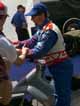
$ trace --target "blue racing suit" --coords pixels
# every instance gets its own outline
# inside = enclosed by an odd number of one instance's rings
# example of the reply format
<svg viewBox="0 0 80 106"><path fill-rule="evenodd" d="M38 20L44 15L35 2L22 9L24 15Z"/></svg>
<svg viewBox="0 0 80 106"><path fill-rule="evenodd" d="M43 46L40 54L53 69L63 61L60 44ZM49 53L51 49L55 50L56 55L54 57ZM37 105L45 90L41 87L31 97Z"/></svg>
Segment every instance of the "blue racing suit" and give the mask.
<svg viewBox="0 0 80 106"><path fill-rule="evenodd" d="M65 50L65 47L63 38L60 31L56 25L52 23L49 19L45 19L45 20L41 26L37 26L37 32L33 35L31 39L20 42L29 48L29 51L27 57L33 59L33 60L37 59L41 59L45 60L44 63L45 64L47 65L49 70L51 73L53 77L55 82L55 86L56 90L57 98L56 106L70 106L71 94L71 81L72 77L73 67L69 58Z"/></svg>

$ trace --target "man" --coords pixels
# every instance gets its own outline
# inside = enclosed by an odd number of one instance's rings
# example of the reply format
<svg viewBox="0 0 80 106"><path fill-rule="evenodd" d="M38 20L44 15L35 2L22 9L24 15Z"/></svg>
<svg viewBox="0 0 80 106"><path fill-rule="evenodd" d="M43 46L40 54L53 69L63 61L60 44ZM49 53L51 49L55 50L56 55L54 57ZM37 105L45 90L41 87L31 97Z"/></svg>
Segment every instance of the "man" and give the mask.
<svg viewBox="0 0 80 106"><path fill-rule="evenodd" d="M65 46L64 42L63 37L59 29L53 22L48 19L48 12L47 8L44 4L40 3L36 4L35 4L30 12L25 15L27 16L31 16L32 18L32 20L35 24L37 28L37 32L35 34L31 39L20 42L25 46L22 48L22 52L21 55L20 55L18 60L17 60L20 65L24 60L25 58L29 58L35 60L41 61L48 66L48 68L52 75L55 83L55 87L57 96L56 106L70 106L71 98L71 83L73 67L69 58L65 50Z"/></svg>
<svg viewBox="0 0 80 106"><path fill-rule="evenodd" d="M24 15L25 9L26 8L22 5L18 5L17 7L17 11L14 15L11 21L11 23L15 28L15 30L17 34L18 40L20 40L21 41L29 38L29 33L28 33L26 20Z"/></svg>
<svg viewBox="0 0 80 106"><path fill-rule="evenodd" d="M5 22L8 15L7 14L7 8L1 1L0 4L0 106L10 106L9 103L11 99L12 88L10 79L9 78L9 69L12 63L16 60L17 56L16 49L14 47L11 43L6 37L3 33L2 30L3 30L3 26Z"/></svg>

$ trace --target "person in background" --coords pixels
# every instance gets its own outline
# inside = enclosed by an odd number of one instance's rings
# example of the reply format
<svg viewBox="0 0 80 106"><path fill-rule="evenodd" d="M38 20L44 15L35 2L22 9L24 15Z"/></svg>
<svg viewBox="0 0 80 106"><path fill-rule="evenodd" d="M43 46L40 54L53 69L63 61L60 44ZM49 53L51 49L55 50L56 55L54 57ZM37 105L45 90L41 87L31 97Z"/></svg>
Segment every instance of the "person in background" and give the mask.
<svg viewBox="0 0 80 106"><path fill-rule="evenodd" d="M27 58L32 59L32 60L37 61L42 61L43 64L47 66L54 80L56 93L56 101L55 106L70 106L71 100L71 85L73 69L73 66L69 57L65 50L65 46L64 42L63 37L60 30L59 30L58 26L56 26L49 18L47 6L42 3L36 3L38 4L34 4L34 5L30 12L25 15L27 16L31 16L32 21L34 22L37 28L37 31L33 37L27 40L20 42L20 45L23 45L22 49L22 53L21 54L18 58L16 62L17 66L18 65L22 64L26 57ZM49 103L48 106L52 106L55 104L50 105ZM47 106L47 104L45 105Z"/></svg>
<svg viewBox="0 0 80 106"><path fill-rule="evenodd" d="M17 57L16 49L15 48L12 43L8 40L2 31L3 31L3 26L5 23L6 19L8 16L7 12L7 8L5 4L0 1L0 106L10 106L9 101L10 103L12 91L12 86L9 76L9 71L11 64L13 64Z"/></svg>
<svg viewBox="0 0 80 106"><path fill-rule="evenodd" d="M29 35L27 27L28 27L27 24L24 14L25 12L25 7L22 5L18 5L17 7L17 11L12 18L11 23L15 28L15 30L17 34L18 40L20 40L21 41L29 38Z"/></svg>

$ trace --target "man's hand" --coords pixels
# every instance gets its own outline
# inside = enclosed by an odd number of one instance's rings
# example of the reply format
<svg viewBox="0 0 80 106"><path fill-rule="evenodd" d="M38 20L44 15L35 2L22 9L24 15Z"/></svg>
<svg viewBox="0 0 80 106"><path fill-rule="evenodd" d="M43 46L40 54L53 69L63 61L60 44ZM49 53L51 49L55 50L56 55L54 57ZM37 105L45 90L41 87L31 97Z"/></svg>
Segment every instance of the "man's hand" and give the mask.
<svg viewBox="0 0 80 106"><path fill-rule="evenodd" d="M22 49L22 54L26 56L28 54L29 48L23 46Z"/></svg>

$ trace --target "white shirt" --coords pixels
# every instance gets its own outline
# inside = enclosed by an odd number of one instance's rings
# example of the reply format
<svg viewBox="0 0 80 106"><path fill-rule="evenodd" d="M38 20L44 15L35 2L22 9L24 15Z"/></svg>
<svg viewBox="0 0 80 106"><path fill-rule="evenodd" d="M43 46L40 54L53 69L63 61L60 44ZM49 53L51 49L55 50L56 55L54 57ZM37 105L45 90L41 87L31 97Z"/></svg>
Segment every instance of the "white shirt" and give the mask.
<svg viewBox="0 0 80 106"><path fill-rule="evenodd" d="M5 58L6 59L11 63L12 63L16 60L17 56L17 53L15 48L8 39L1 34L0 35L0 53L1 57Z"/></svg>

